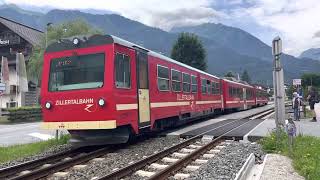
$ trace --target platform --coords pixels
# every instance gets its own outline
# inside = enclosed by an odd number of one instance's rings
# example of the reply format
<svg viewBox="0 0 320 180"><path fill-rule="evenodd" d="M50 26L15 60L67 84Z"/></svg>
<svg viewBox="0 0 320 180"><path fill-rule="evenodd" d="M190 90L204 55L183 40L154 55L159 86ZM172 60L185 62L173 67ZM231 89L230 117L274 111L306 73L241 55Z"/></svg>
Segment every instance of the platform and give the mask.
<svg viewBox="0 0 320 180"><path fill-rule="evenodd" d="M219 116L215 118L209 120L198 122L192 125L187 125L183 127L179 128L165 134L167 136L179 136L190 131L201 128L208 130L211 128L213 128L218 125L222 125L221 123L225 123L233 119L242 119L256 113L264 111L272 107L273 105L271 104L269 105L252 109L244 111L242 111L230 114L222 115ZM219 123L220 124L217 124L215 123Z"/></svg>
<svg viewBox="0 0 320 180"><path fill-rule="evenodd" d="M270 134L270 133L274 128L275 130L275 120L273 119L267 119L257 126L253 131L248 134L248 140L253 141L255 141ZM299 121L295 121L295 122L297 129L297 135L300 134L313 136L320 137L320 122L310 122L310 120L307 120L306 119Z"/></svg>

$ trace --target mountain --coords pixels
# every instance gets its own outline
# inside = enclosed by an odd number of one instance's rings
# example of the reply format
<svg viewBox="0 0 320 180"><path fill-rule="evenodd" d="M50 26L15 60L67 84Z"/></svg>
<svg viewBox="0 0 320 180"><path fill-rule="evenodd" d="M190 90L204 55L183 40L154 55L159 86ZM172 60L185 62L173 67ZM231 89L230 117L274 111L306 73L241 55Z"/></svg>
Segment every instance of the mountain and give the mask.
<svg viewBox="0 0 320 180"><path fill-rule="evenodd" d="M205 24L198 27L183 28L175 29L171 32L167 32L157 28L147 26L139 22L131 20L116 14L93 14L72 10L52 10L45 14L22 13L13 8L4 8L4 10L0 11L0 15L42 30L49 21L55 24L70 20L82 19L88 22L94 27L103 30L106 34L111 34L135 43L162 54L169 56L173 43L177 40L178 32L185 31L193 32L199 35L200 40L202 41L207 53L208 68L208 72L217 75L223 75L229 70L240 73L244 70L247 69L252 80L258 82L271 85L272 79L272 59L270 47L265 44L255 37L244 31L236 28L225 26L221 24ZM311 60L306 58L302 59L298 59L292 56L286 55L282 55L283 66L285 67L285 76L288 83L291 79L300 77L302 72L315 72L320 70L320 62Z"/></svg>
<svg viewBox="0 0 320 180"><path fill-rule="evenodd" d="M242 30L238 28L232 27L227 26L220 23L219 24L211 23L206 23L197 26L185 27L173 28L170 32L190 32L206 38L215 40L220 44L229 48L240 54L247 55L261 59L261 60L272 61L271 51L270 47L257 38L247 32Z"/></svg>
<svg viewBox="0 0 320 180"><path fill-rule="evenodd" d="M319 60L320 62L320 48L312 48L310 49L309 49L305 51L303 51L299 57L302 58L308 58L316 60Z"/></svg>

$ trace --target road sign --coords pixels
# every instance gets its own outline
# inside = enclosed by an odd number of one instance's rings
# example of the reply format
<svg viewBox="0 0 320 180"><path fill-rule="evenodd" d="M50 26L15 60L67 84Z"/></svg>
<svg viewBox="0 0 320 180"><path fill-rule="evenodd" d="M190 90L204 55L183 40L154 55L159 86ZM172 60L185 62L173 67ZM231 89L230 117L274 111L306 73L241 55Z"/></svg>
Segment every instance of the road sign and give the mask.
<svg viewBox="0 0 320 180"><path fill-rule="evenodd" d="M301 79L293 79L293 85L301 85Z"/></svg>
<svg viewBox="0 0 320 180"><path fill-rule="evenodd" d="M6 86L5 83L0 83L0 91L5 91L6 90Z"/></svg>

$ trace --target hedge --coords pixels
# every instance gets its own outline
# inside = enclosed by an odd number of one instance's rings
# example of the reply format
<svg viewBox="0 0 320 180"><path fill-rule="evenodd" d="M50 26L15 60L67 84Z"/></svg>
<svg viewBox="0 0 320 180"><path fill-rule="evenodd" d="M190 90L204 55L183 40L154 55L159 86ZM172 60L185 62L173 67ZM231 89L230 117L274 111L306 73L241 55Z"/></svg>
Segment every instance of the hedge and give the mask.
<svg viewBox="0 0 320 180"><path fill-rule="evenodd" d="M25 122L34 121L38 121L42 120L42 115L41 108L37 106L32 106L34 107L27 107L11 108L7 109L9 113L8 116L8 120L14 122Z"/></svg>

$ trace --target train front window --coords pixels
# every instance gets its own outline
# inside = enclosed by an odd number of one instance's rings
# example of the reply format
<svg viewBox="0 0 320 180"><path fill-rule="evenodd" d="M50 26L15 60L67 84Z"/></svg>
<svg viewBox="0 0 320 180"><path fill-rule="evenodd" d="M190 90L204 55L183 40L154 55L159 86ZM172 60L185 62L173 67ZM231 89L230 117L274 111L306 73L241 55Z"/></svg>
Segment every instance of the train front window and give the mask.
<svg viewBox="0 0 320 180"><path fill-rule="evenodd" d="M49 83L49 91L60 91L82 89L100 88L103 86L104 78L104 72L105 56L102 52L97 54L81 55L76 55L67 57L57 58L51 60L50 72Z"/></svg>

